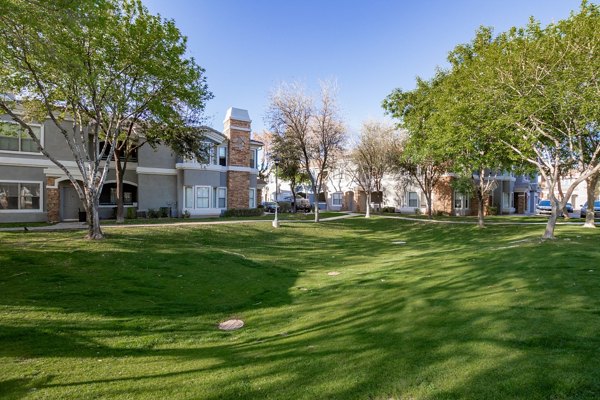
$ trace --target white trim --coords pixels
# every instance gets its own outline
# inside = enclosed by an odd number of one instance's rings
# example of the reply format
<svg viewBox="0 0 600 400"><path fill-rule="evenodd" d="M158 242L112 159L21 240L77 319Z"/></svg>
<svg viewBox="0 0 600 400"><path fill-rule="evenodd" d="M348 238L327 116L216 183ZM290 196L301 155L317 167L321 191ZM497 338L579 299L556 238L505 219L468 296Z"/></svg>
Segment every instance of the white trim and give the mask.
<svg viewBox="0 0 600 400"><path fill-rule="evenodd" d="M203 210L212 208L214 208L210 206L213 206L211 199L212 192L212 188L211 186L203 185L195 185L194 188L194 209L199 210ZM208 196L207 194L208 206L206 207L198 207L198 190L201 188L208 188ZM201 197L202 200L205 197Z"/></svg>
<svg viewBox="0 0 600 400"><path fill-rule="evenodd" d="M211 164L203 164L195 162L186 162L182 163L176 163L176 169L199 170L226 172L229 168L223 166Z"/></svg>
<svg viewBox="0 0 600 400"><path fill-rule="evenodd" d="M247 167L235 166L232 166L228 167L230 171L243 172L258 173L258 169Z"/></svg>
<svg viewBox="0 0 600 400"><path fill-rule="evenodd" d="M225 131L232 130L238 130L240 131L251 132L251 130L252 129L230 124L225 130Z"/></svg>
<svg viewBox="0 0 600 400"><path fill-rule="evenodd" d="M224 187L220 186L215 188L217 189L216 204L213 206L216 206L216 208L223 210L227 209L227 201L228 193L227 187ZM218 207L219 203L219 191L220 189L224 189L225 191L225 206L223 207Z"/></svg>
<svg viewBox="0 0 600 400"><path fill-rule="evenodd" d="M241 172L247 172L255 174L258 174L258 169L254 168L238 166L228 166L226 167L218 165L210 164L202 164L194 162L185 162L176 164L176 169L196 170L200 170L222 172L232 171Z"/></svg>
<svg viewBox="0 0 600 400"><path fill-rule="evenodd" d="M38 184L40 192L39 193L39 209L19 209L21 208L13 209L0 209L0 213L45 213L44 206L45 197L44 196L44 182L40 181L16 180L0 180L0 183L34 184ZM20 200L20 193L19 198Z"/></svg>
<svg viewBox="0 0 600 400"><path fill-rule="evenodd" d="M0 156L0 165L14 166L37 167L49 167L56 165L47 158L32 158L28 159L24 158L8 157ZM13 152L13 154L27 154L20 152ZM31 155L38 155L40 154L34 153L28 153ZM76 166L75 162L70 162L75 166Z"/></svg>
<svg viewBox="0 0 600 400"><path fill-rule="evenodd" d="M177 175L177 169L163 168L141 167L137 167L136 169L136 173L138 174L151 175Z"/></svg>
<svg viewBox="0 0 600 400"><path fill-rule="evenodd" d="M227 140L222 134L218 134L215 132L211 130L206 130L208 131L203 131L204 135L204 138L209 139L215 142L219 145L223 143Z"/></svg>
<svg viewBox="0 0 600 400"><path fill-rule="evenodd" d="M257 200L256 195L257 197L257 192L256 188L254 188L250 187L249 189L248 187L249 193L249 199L248 208L255 208L257 207ZM253 198L254 207L251 207L250 203L250 199ZM252 191L252 195L250 195L250 191Z"/></svg>

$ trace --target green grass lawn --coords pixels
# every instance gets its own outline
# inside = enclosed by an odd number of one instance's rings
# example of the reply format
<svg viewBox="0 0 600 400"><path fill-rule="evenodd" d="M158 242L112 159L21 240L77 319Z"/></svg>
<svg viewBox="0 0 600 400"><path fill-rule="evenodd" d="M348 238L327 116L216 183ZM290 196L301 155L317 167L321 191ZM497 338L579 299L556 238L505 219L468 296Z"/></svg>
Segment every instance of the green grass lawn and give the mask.
<svg viewBox="0 0 600 400"><path fill-rule="evenodd" d="M117 229L106 227L107 239L98 243L81 240L82 232L20 233L0 232L0 399L112 398L123 399L519 399L596 399L600 397L600 231L560 225L557 240L540 242L543 226L491 226L481 231L472 225L443 225L378 218L353 218L317 224L284 224L277 230L266 224L191 226ZM218 331L218 322L234 317L243 319L247 326L235 332Z"/></svg>

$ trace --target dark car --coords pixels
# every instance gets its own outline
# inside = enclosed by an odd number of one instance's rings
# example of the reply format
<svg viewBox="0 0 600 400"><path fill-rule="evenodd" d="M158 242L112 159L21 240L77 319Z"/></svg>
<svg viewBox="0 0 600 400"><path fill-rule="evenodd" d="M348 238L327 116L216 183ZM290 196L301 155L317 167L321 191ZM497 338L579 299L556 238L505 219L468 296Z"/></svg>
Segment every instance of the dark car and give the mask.
<svg viewBox="0 0 600 400"><path fill-rule="evenodd" d="M262 204L265 212L274 213L277 207L278 208L279 208L278 204L275 202L263 202Z"/></svg>
<svg viewBox="0 0 600 400"><path fill-rule="evenodd" d="M571 203L567 203L566 206L567 212L569 213L573 213L574 211L574 210Z"/></svg>
<svg viewBox="0 0 600 400"><path fill-rule="evenodd" d="M595 218L599 218L600 216L600 201L595 201L594 204L594 216ZM583 204L583 206L581 208L581 218L586 218L587 214L587 202Z"/></svg>

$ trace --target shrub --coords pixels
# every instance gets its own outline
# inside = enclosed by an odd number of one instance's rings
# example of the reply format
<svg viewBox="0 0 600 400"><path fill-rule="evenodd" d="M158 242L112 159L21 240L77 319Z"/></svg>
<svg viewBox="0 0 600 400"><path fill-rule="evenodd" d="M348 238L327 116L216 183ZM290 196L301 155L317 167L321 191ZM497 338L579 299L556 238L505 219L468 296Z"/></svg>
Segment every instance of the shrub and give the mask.
<svg viewBox="0 0 600 400"><path fill-rule="evenodd" d="M181 216L183 218L189 218L191 217L191 213L187 210L183 211L183 212Z"/></svg>
<svg viewBox="0 0 600 400"><path fill-rule="evenodd" d="M487 214L490 215L497 215L498 211L498 208L495 206L488 206L487 210Z"/></svg>
<svg viewBox="0 0 600 400"><path fill-rule="evenodd" d="M159 212L157 210L150 208L147 211L147 217L150 218L159 218Z"/></svg>
<svg viewBox="0 0 600 400"><path fill-rule="evenodd" d="M136 219L137 217L137 208L133 207L130 207L125 210L127 210L125 218L128 219Z"/></svg>
<svg viewBox="0 0 600 400"><path fill-rule="evenodd" d="M291 212L292 208L291 206L291 202L279 202L279 207L278 212L281 213L287 213Z"/></svg>
<svg viewBox="0 0 600 400"><path fill-rule="evenodd" d="M161 218L165 218L169 217L169 207L160 207L159 211L159 215Z"/></svg>
<svg viewBox="0 0 600 400"><path fill-rule="evenodd" d="M382 210L383 213L395 213L395 207L387 206L389 207L383 207Z"/></svg>
<svg viewBox="0 0 600 400"><path fill-rule="evenodd" d="M263 215L263 210L258 208L254 208L250 209L229 209L224 211L223 216L226 217L240 217L259 216Z"/></svg>
<svg viewBox="0 0 600 400"><path fill-rule="evenodd" d="M415 208L414 211L415 215L421 215L422 213L420 208Z"/></svg>

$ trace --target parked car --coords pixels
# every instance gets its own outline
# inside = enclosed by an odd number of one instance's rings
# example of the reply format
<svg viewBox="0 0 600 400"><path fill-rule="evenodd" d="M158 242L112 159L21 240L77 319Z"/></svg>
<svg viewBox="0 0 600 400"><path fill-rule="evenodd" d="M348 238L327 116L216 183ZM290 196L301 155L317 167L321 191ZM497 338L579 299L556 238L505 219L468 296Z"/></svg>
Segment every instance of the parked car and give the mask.
<svg viewBox="0 0 600 400"><path fill-rule="evenodd" d="M276 208L279 208L279 205L275 202L264 202L262 203L265 212L274 213Z"/></svg>
<svg viewBox="0 0 600 400"><path fill-rule="evenodd" d="M552 213L552 209L551 202L550 200L541 200L536 207L536 213L539 214L549 215ZM573 213L573 208L571 203L567 203L566 208L568 213ZM559 211L559 217L563 213Z"/></svg>
<svg viewBox="0 0 600 400"><path fill-rule="evenodd" d="M567 212L569 213L573 213L574 211L574 210L571 203L567 203L566 206Z"/></svg>
<svg viewBox="0 0 600 400"><path fill-rule="evenodd" d="M599 218L600 216L600 201L595 201L594 204L594 216L595 218ZM583 204L583 206L581 208L581 218L586 218L588 209L587 204L587 202Z"/></svg>
<svg viewBox="0 0 600 400"><path fill-rule="evenodd" d="M551 214L552 210L551 204L550 200L541 200L536 206L536 213L539 214L547 214L547 215Z"/></svg>
<svg viewBox="0 0 600 400"><path fill-rule="evenodd" d="M301 197L296 197L295 203L297 212L298 211L302 211L307 212L311 210L311 204L309 200Z"/></svg>

